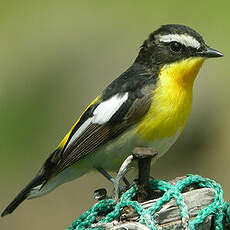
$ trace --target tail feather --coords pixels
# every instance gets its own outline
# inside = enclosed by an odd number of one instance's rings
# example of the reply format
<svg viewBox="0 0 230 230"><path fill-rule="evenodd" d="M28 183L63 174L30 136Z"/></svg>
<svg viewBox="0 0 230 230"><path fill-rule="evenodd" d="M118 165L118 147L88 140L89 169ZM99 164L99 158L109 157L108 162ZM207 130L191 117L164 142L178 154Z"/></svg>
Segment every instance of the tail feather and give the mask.
<svg viewBox="0 0 230 230"><path fill-rule="evenodd" d="M43 184L44 180L44 177L42 176L37 176L21 191L15 198L7 207L3 212L1 215L1 217L3 217L13 212L28 196L31 190L32 189L37 186Z"/></svg>

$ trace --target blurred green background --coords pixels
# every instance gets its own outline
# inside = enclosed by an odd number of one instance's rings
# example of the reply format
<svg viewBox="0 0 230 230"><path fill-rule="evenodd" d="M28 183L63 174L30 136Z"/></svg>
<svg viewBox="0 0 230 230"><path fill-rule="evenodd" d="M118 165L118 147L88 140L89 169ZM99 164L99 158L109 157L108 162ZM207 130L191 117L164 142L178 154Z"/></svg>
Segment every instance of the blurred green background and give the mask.
<svg viewBox="0 0 230 230"><path fill-rule="evenodd" d="M0 123L1 127L0 132L0 193L1 197L0 210L3 210L14 197L29 181L38 170L48 155L62 138L78 117L85 107L104 87L125 70L134 60L138 52L138 48L151 32L163 24L172 23L178 23L188 25L201 33L208 44L224 53L225 57L221 59L208 60L204 65L195 83L193 110L183 134L167 155L152 167L152 174L157 178L168 179L190 173L197 174L214 179L222 185L225 192L225 200L230 201L229 167L230 157L229 151L230 147L229 135L230 127L229 55L230 50L229 41L230 32L229 21L229 1L146 1L122 0L112 1L57 1L30 1L24 0L18 1L2 0L0 10ZM73 219L89 208L94 202L92 196L95 189L105 186L111 190L111 186L100 174L89 174L78 180L61 186L47 196L30 201L26 201L17 209L15 213L0 220L0 229L34 230L49 229L63 229L72 223Z"/></svg>

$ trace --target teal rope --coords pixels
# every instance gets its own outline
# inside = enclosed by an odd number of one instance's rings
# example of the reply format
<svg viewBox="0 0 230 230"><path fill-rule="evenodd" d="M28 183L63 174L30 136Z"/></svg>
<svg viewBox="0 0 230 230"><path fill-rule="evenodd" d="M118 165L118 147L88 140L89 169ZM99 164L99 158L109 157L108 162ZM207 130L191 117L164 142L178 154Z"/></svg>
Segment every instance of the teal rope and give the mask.
<svg viewBox="0 0 230 230"><path fill-rule="evenodd" d="M111 222L119 217L122 209L126 206L132 206L140 217L140 223L144 224L148 227L153 230L157 230L156 224L154 218L156 212L162 208L163 204L169 201L174 198L179 209L182 219L182 223L185 228L189 226L191 230L195 230L199 224L203 223L207 217L211 215L214 216L214 224L216 230L222 230L223 226L222 222L225 217L227 224L230 224L230 207L229 203L225 202L223 198L223 191L220 185L214 181L207 178L203 178L197 175L187 175L187 177L177 182L174 186L166 181L160 180L153 180L149 183L152 190L160 190L164 192L164 195L160 198L151 207L146 210L145 211L137 201L133 201L132 198L136 195L137 191L137 186L132 187L121 196L120 202L116 203L116 205L112 199L103 200L95 204L94 206L84 213L75 221L73 223L67 230L75 230L90 229L91 224L95 223L97 215L103 216L105 215L104 219L99 222L106 223ZM196 182L200 187L206 188L210 188L214 189L215 193L215 197L213 203L201 210L198 214L193 220L189 221L189 217L188 208L184 201L181 191L186 187Z"/></svg>

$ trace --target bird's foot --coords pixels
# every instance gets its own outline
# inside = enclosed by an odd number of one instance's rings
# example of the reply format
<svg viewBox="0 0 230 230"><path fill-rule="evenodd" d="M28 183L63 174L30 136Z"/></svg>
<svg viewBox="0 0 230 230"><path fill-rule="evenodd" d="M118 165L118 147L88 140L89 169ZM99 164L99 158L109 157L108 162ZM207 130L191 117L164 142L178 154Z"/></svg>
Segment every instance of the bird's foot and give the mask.
<svg viewBox="0 0 230 230"><path fill-rule="evenodd" d="M130 184L128 180L123 176L125 175L120 175L119 172L116 178L114 178L107 172L102 168L98 168L97 170L107 179L112 183L113 183L114 189L114 194L110 196L107 195L107 192L105 188L101 188L94 191L94 195L93 196L95 200L109 199L112 198L118 197L120 196L120 193L122 193L129 189L130 188ZM125 186L120 185L121 178L124 181L125 185ZM119 194L117 194L118 192ZM116 198L115 200L117 200Z"/></svg>

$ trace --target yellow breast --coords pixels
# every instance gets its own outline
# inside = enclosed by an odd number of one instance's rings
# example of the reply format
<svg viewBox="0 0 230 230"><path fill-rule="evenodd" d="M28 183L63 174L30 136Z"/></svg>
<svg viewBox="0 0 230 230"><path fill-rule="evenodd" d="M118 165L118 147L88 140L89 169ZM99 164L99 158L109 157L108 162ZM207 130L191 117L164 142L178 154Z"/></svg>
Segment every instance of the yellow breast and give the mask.
<svg viewBox="0 0 230 230"><path fill-rule="evenodd" d="M192 95L193 83L198 72L203 63L204 59L200 58L189 58L172 64L166 65L160 70L159 77L157 84L157 88L154 90L152 98L152 104L147 114L143 118L137 127L136 133L144 139L152 141L158 139L174 136L179 128L182 131L190 113L192 102Z"/></svg>

